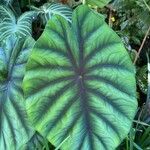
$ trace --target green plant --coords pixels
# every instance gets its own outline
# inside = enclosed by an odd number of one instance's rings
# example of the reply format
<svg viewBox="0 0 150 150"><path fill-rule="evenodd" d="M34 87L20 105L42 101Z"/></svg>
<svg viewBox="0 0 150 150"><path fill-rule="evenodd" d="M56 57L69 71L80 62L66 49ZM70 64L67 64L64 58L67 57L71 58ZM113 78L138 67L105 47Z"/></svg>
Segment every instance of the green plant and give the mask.
<svg viewBox="0 0 150 150"><path fill-rule="evenodd" d="M34 43L34 40L30 37L25 40L24 39L16 38L15 36L11 36L5 40L0 46L0 79L0 149L3 150L11 149L14 150L18 149L23 145L29 140L33 133L28 121L25 109L25 104L22 87L22 82L25 72L25 65L31 49Z"/></svg>
<svg viewBox="0 0 150 150"><path fill-rule="evenodd" d="M27 36L31 36L32 34L32 22L35 16L35 12L33 11L27 12L23 14L18 18L16 17L11 9L2 5L1 7L0 5L0 17L1 15L0 20L0 41L4 40L5 39L10 36L14 36L16 35L21 38L23 38Z"/></svg>
<svg viewBox="0 0 150 150"><path fill-rule="evenodd" d="M133 117L134 117L137 105L135 87L135 73L134 68L126 51L119 37L107 25L102 17L90 9L86 6L82 5L75 9L73 14L71 26L62 16L55 16L49 21L44 32L35 45L33 49L27 65L27 71L25 75L23 87L26 96L27 112L30 119L36 130L37 130L53 144L57 147L67 150L70 149L85 149L98 150L115 149L126 136L130 129Z"/></svg>
<svg viewBox="0 0 150 150"><path fill-rule="evenodd" d="M147 92L147 88L148 90L147 85L148 87L147 82L147 76L148 78L147 73L147 65L144 66L138 69L137 74L137 82L139 87L142 92L146 94Z"/></svg>
<svg viewBox="0 0 150 150"><path fill-rule="evenodd" d="M125 36L127 36L129 38L130 42L131 44L131 42L138 45L141 45L141 41L140 40L144 35L149 27L150 23L150 12L149 8L150 2L149 0L114 0L113 4L112 5L112 9L114 9L117 13L117 17L118 19L114 25L114 29L116 25L118 26L119 24L120 28L117 27L121 33L122 34Z"/></svg>
<svg viewBox="0 0 150 150"><path fill-rule="evenodd" d="M37 12L41 19L44 25L45 24L46 24L48 20L50 20L54 14L55 16L56 14L61 16L63 17L70 22L71 22L72 13L72 9L66 5L65 5L58 3L46 3L39 8L37 8L33 6L30 8L32 8Z"/></svg>
<svg viewBox="0 0 150 150"><path fill-rule="evenodd" d="M144 128L143 130L142 137L141 135L139 139L137 135L137 139L138 138L137 142L140 146L141 148L145 150L149 150L150 148L150 125L148 128Z"/></svg>

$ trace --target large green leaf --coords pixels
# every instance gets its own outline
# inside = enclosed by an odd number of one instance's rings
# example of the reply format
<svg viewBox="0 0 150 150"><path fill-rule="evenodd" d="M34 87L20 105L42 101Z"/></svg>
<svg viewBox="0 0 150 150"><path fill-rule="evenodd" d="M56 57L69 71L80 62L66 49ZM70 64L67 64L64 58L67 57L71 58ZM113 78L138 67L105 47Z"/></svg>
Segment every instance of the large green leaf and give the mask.
<svg viewBox="0 0 150 150"><path fill-rule="evenodd" d="M25 70L25 66L30 50L34 44L34 40L32 38L28 38L25 42L20 39L16 39L13 35L13 37L8 38L5 43L1 46L0 51L0 150L17 150L28 141L32 133L29 126L25 109L25 103L22 88L22 81L24 76Z"/></svg>
<svg viewBox="0 0 150 150"><path fill-rule="evenodd" d="M87 4L88 4L100 7L101 8L108 4L111 0L85 0Z"/></svg>
<svg viewBox="0 0 150 150"><path fill-rule="evenodd" d="M1 41L12 35L16 35L20 37L22 37L31 36L32 32L32 23L33 19L35 16L35 12L33 11L27 12L23 14L18 18L14 15L14 14L10 9L6 7L1 5L0 8L0 41Z"/></svg>
<svg viewBox="0 0 150 150"><path fill-rule="evenodd" d="M72 149L73 150L107 150L115 149L122 140L127 134L130 128L133 117L134 117L137 105L136 98L136 89L134 68L128 55L120 39L108 26L101 17L86 6L80 6L74 11L71 25L63 18L61 16L57 16L50 20L43 34L36 43L31 54L31 56L27 64L27 72L24 79L23 85L27 100L26 101L27 111L31 121L35 127L43 136L47 137L52 144L66 150Z"/></svg>

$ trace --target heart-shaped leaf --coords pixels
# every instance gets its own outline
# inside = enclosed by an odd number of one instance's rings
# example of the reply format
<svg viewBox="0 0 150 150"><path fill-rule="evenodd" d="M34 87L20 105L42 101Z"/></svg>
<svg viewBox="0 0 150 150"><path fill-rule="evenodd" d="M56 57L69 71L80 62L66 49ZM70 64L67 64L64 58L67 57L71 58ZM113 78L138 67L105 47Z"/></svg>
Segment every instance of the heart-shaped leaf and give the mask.
<svg viewBox="0 0 150 150"><path fill-rule="evenodd" d="M27 109L30 119L37 130L43 135L49 139L54 145L66 150L72 149L75 150L110 150L115 149L128 133L137 107L136 94L135 71L127 52L124 47L119 37L109 27L101 16L92 11L86 6L80 6L74 11L71 25L63 18L61 16L57 16L50 20L43 34L36 43L34 47L30 58L27 64L27 72L24 79L24 89L27 99Z"/></svg>
<svg viewBox="0 0 150 150"><path fill-rule="evenodd" d="M68 21L71 22L72 14L72 10L69 6L59 3L45 3L44 5L39 8L37 8L34 6L32 6L32 9L36 11L40 16L40 17L42 20L42 21L44 24L47 23L48 20L52 18L52 16L57 14L58 15L62 16L63 17Z"/></svg>
<svg viewBox="0 0 150 150"><path fill-rule="evenodd" d="M3 150L11 149L12 150L16 150L26 143L32 134L27 118L25 108L25 103L22 88L22 81L24 76L25 70L25 66L30 50L34 43L34 40L31 38L29 38L25 41L11 36L11 37L7 39L0 49L0 149Z"/></svg>
<svg viewBox="0 0 150 150"><path fill-rule="evenodd" d="M16 35L23 38L23 37L30 36L31 36L32 32L32 23L33 19L35 16L35 12L33 11L27 12L23 14L18 18L16 18L16 17L12 11L8 8L4 6L0 6L0 17L1 15L0 20L0 41L1 41L12 35Z"/></svg>

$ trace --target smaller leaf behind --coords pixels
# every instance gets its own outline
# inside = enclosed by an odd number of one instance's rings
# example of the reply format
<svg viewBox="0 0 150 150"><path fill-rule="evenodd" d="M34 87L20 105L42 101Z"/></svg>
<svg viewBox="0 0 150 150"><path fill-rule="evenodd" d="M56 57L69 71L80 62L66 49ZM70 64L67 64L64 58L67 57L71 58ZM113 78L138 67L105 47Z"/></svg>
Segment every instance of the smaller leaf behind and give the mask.
<svg viewBox="0 0 150 150"><path fill-rule="evenodd" d="M12 35L17 35L17 36L22 38L27 36L31 36L32 34L32 22L36 14L34 11L27 12L23 14L18 18L15 16L11 9L8 8L2 5L0 5L0 17L1 15L0 22L0 41L4 40L8 37Z"/></svg>
<svg viewBox="0 0 150 150"><path fill-rule="evenodd" d="M32 9L35 10L40 17L44 25L45 24L46 24L48 20L52 18L52 16L57 14L58 15L62 16L64 18L68 21L71 22L72 13L72 9L69 6L61 4L62 3L45 3L45 4L38 8L34 6L31 6Z"/></svg>
<svg viewBox="0 0 150 150"><path fill-rule="evenodd" d="M27 118L25 107L24 94L23 96L22 86L22 82L25 72L25 66L31 49L34 44L34 40L30 37L26 39L16 38L13 36L11 36L5 40L1 45L0 52L0 66L2 66L0 69L0 123L0 150L17 150L29 140L33 134L32 129Z"/></svg>

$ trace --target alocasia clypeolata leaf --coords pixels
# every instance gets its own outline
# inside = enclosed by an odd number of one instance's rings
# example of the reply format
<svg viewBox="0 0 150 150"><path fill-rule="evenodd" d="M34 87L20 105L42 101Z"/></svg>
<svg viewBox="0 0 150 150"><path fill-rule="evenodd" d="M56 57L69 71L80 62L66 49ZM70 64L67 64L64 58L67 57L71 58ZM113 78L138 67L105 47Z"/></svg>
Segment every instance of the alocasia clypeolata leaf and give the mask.
<svg viewBox="0 0 150 150"><path fill-rule="evenodd" d="M26 98L26 104L29 117L35 128L53 144L57 147L66 150L114 150L125 137L130 129L133 117L134 117L137 105L136 98L136 94L135 71L127 52L120 39L112 29L105 23L103 18L89 9L87 6L80 6L74 10L71 26L63 17L59 16L54 17L49 21L43 34L36 43L31 54L31 56L27 64L27 72L25 76L23 85Z"/></svg>
<svg viewBox="0 0 150 150"><path fill-rule="evenodd" d="M29 126L25 109L25 102L22 87L22 83L25 71L25 65L27 61L30 51L34 43L34 40L30 37L25 40L20 39L13 36L11 36L6 40L4 44L1 45L0 52L0 150L19 150L30 138L32 134L32 130Z"/></svg>

